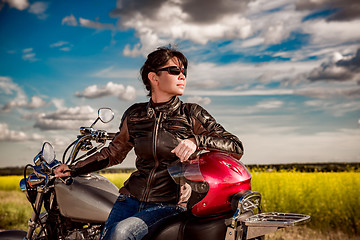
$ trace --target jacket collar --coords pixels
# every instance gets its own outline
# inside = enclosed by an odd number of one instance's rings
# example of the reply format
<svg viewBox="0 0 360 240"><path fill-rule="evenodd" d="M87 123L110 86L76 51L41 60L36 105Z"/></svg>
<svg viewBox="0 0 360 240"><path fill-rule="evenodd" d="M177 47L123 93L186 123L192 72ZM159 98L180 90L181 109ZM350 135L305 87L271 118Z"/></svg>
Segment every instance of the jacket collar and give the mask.
<svg viewBox="0 0 360 240"><path fill-rule="evenodd" d="M153 116L155 112L163 112L168 115L172 113L180 107L181 103L180 99L176 96L174 96L170 103L157 106L153 107L151 103L151 101L149 101L146 108L148 117L152 117Z"/></svg>

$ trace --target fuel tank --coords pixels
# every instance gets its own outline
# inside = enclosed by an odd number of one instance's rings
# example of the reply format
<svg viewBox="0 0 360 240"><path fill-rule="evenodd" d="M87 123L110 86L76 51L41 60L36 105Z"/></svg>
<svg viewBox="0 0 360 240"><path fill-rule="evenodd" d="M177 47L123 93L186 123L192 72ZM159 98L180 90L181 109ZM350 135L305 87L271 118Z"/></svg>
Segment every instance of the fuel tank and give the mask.
<svg viewBox="0 0 360 240"><path fill-rule="evenodd" d="M110 181L104 177L95 173L90 173L90 174L73 178L73 183L70 185L65 185L62 181L58 180L55 183L56 198L61 214L66 217L73 219L75 221L94 223L104 223L106 220L119 194L119 189Z"/></svg>

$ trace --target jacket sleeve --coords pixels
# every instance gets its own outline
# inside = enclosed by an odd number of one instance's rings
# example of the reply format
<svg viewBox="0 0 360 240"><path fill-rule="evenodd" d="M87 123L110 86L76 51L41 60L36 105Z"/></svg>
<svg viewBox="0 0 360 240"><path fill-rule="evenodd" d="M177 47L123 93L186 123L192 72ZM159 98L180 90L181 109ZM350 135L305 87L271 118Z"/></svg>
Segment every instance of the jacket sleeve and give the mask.
<svg viewBox="0 0 360 240"><path fill-rule="evenodd" d="M220 151L228 153L237 159L241 158L243 154L243 146L241 141L234 135L225 130L207 111L200 106L196 104L191 106L190 112L191 112L193 116L194 136L199 150Z"/></svg>
<svg viewBox="0 0 360 240"><path fill-rule="evenodd" d="M83 161L79 161L76 165L70 167L71 169L71 175L75 176L92 172L121 163L125 158L129 151L132 149L133 145L130 140L129 134L127 126L127 118L124 117L120 126L120 130L115 136L113 140L109 143L108 147L104 147L98 152L92 155Z"/></svg>

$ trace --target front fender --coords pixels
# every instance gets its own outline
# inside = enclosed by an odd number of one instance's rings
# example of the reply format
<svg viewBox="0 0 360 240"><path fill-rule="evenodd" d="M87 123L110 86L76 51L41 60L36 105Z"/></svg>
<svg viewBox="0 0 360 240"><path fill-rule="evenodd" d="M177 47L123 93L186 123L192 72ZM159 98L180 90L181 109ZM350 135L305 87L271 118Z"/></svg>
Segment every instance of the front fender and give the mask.
<svg viewBox="0 0 360 240"><path fill-rule="evenodd" d="M3 240L23 240L26 236L26 231L18 230L10 230L8 231L4 231L0 232L0 239Z"/></svg>

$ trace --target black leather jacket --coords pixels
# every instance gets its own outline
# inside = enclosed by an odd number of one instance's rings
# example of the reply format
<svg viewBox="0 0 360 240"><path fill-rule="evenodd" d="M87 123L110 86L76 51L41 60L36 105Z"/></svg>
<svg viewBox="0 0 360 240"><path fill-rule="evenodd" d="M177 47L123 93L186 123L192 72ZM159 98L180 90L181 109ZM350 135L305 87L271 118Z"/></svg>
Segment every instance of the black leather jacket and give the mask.
<svg viewBox="0 0 360 240"><path fill-rule="evenodd" d="M119 131L108 147L104 148L99 152L72 167L72 175L77 175L102 169L122 162L133 146L137 157L136 162L137 171L133 172L120 191L124 193L128 193L134 196L141 201L161 203L177 203L179 200L179 188L171 178L167 171L167 167L178 159L175 154L170 151L175 148L181 140L194 137L195 138L198 150L222 151L230 154L239 160L243 153L243 147L241 141L235 136L226 131L208 112L197 104L184 103L176 96L169 104L153 107L151 103L139 103L132 106L124 113Z"/></svg>

